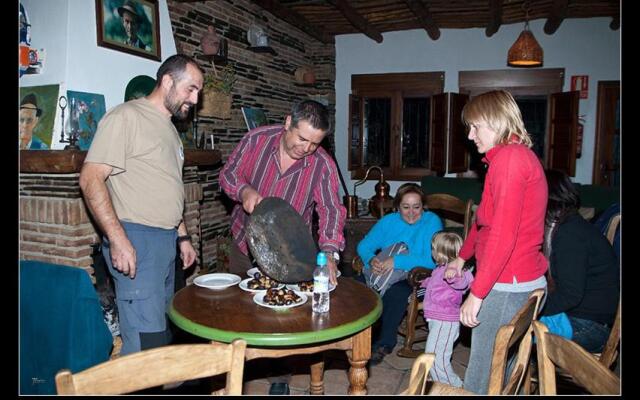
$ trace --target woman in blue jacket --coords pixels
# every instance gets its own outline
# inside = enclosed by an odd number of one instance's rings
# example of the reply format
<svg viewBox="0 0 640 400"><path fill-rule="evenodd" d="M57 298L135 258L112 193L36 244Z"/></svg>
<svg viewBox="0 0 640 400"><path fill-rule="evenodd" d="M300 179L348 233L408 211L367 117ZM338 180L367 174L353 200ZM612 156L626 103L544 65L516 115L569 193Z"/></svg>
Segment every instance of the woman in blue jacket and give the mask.
<svg viewBox="0 0 640 400"><path fill-rule="evenodd" d="M385 273L392 269L398 269L408 271L417 266L433 269L435 264L431 256L431 242L432 236L443 228L440 218L434 213L423 209L425 196L419 185L412 183L407 183L399 187L394 200L394 206L397 212L386 215L377 222L358 245L357 250L358 254L362 260L365 268L378 275ZM379 363L386 355L391 353L397 342L397 330L403 318L407 305L407 300L413 290L404 278L390 287L382 297L383 307L380 330L374 338L370 363L374 365ZM405 243L409 249L407 253L395 255L382 262L374 258L376 252L401 242Z"/></svg>

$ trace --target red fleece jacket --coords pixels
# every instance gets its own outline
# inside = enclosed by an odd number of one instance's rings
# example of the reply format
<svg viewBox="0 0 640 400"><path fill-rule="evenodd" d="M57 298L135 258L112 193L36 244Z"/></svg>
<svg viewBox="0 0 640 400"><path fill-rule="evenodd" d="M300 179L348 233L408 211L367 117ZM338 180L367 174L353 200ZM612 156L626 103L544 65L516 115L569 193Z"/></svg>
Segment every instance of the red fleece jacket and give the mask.
<svg viewBox="0 0 640 400"><path fill-rule="evenodd" d="M544 224L548 193L546 180L542 166L536 155L526 145L516 144L497 145L487 152L483 161L489 165L480 202L476 214L476 219L460 252L460 257L466 260L475 254L476 258L476 276L470 290L476 297L483 299L491 290L496 282L505 283L513 283L513 277L520 283L535 280L545 273L548 263L542 252Z"/></svg>

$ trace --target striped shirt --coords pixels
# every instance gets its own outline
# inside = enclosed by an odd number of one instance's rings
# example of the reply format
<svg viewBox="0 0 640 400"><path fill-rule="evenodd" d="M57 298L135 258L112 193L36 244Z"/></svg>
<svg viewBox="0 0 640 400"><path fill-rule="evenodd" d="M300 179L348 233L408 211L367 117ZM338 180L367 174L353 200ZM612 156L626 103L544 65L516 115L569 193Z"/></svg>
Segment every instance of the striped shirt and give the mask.
<svg viewBox="0 0 640 400"><path fill-rule="evenodd" d="M345 243L343 230L346 216L346 210L339 200L338 191L338 171L333 159L321 146L315 152L297 161L282 175L279 166L279 146L284 130L282 125L261 126L248 132L233 151L220 173L220 184L225 193L233 200L239 203L234 206L231 217L231 231L235 242L244 254L249 254L244 230L249 215L243 209L239 195L246 186L251 186L263 197L278 197L287 201L303 218L311 231L314 207L319 217L319 248L324 251L340 251L344 249Z"/></svg>

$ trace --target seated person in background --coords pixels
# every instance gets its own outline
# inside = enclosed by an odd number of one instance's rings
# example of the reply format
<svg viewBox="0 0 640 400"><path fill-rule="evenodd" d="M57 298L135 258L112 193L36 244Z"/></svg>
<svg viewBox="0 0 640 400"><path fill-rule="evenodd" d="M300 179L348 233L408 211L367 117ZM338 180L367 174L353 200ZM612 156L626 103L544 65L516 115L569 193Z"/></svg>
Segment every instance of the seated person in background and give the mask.
<svg viewBox="0 0 640 400"><path fill-rule="evenodd" d="M417 266L433 268L434 264L431 254L431 240L434 234L443 228L441 220L435 213L423 210L425 195L419 186L413 183L407 183L399 187L394 200L394 206L398 211L384 216L373 226L357 247L357 252L363 262L365 269L370 269L377 275L383 274L391 269L399 269L408 271ZM391 353L397 342L397 331L406 310L408 297L411 293L412 289L407 280L403 279L389 287L382 297L383 307L380 330L373 340L371 365L379 364L386 355ZM374 260L375 252L404 241L408 249L407 253L394 255L382 262ZM364 280L364 276L360 276L360 280Z"/></svg>
<svg viewBox="0 0 640 400"><path fill-rule="evenodd" d="M619 266L612 248L606 238L595 225L588 222L577 213L580 203L578 192L568 176L561 171L550 170L545 173L548 185L548 201L545 224L545 254L549 254L549 288L542 315L549 316L564 312L568 315L573 333L572 340L591 352L601 352L608 338L618 306L620 281Z"/></svg>
<svg viewBox="0 0 640 400"><path fill-rule="evenodd" d="M447 264L457 258L463 242L462 237L456 233L443 231L435 234L432 239L431 248L432 255L437 264L431 276L425 279L420 286L426 289L423 303L424 317L428 324L430 334L428 336L425 351L436 355L434 364L430 371L431 378L435 381L440 382L456 387L462 387L463 382L454 371L450 362L455 342L459 335L460 323L460 308L463 296L474 279L472 273L466 268L460 277L456 268L448 268Z"/></svg>
<svg viewBox="0 0 640 400"><path fill-rule="evenodd" d="M612 217L618 213L620 213L620 203L614 203L605 210L599 217L594 224L599 228L603 235L606 235L609 223ZM613 248L617 258L620 259L620 226L619 224L614 234Z"/></svg>

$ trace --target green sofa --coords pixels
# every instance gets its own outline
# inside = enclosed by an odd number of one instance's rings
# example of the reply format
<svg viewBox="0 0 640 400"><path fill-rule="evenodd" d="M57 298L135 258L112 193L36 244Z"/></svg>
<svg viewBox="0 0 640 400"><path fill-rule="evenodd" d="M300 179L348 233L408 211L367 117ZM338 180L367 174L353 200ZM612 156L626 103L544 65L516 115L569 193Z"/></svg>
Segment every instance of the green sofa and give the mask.
<svg viewBox="0 0 640 400"><path fill-rule="evenodd" d="M447 193L462 199L466 199L471 198L477 206L480 202L483 185L477 178L462 178L448 177L426 176L421 179L421 186L426 194L441 193ZM594 218L596 218L607 208L611 205L620 201L620 191L619 187L607 187L592 185L585 185L577 183L577 186L580 193L582 207L590 207L594 208Z"/></svg>

